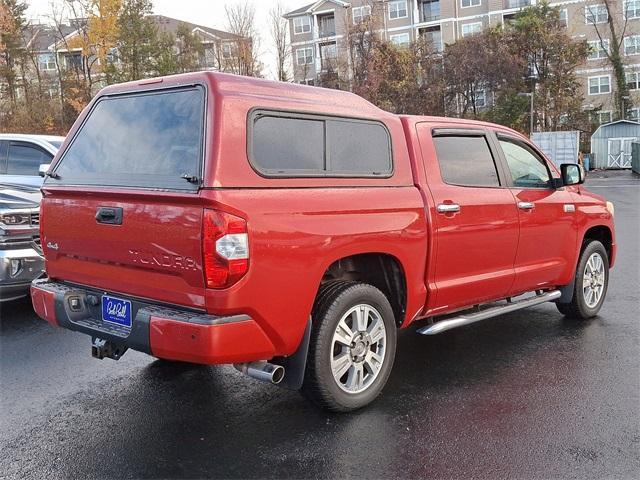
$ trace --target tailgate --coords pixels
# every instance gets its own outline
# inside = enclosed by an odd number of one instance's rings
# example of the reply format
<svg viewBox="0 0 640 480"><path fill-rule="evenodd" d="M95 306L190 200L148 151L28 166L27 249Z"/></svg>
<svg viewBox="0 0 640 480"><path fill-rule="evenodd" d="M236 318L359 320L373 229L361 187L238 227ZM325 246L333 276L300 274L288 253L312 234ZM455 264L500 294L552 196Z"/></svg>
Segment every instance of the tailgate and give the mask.
<svg viewBox="0 0 640 480"><path fill-rule="evenodd" d="M160 197L142 193L92 193L84 195L77 191L70 192L58 191L46 195L41 206L42 218L43 248L45 253L47 274L52 278L94 287L108 291L152 299L162 302L204 308L204 282L201 243L202 208L196 195L165 194ZM121 223L100 223L96 216L113 210L121 219Z"/></svg>
<svg viewBox="0 0 640 480"><path fill-rule="evenodd" d="M80 118L72 130L70 142L59 155L52 172L44 182L41 226L47 273L52 278L159 301L199 308L204 307L204 285L201 232L203 209L199 194L203 169L205 96L204 88L198 85L184 86L98 96L91 105L85 118Z"/></svg>

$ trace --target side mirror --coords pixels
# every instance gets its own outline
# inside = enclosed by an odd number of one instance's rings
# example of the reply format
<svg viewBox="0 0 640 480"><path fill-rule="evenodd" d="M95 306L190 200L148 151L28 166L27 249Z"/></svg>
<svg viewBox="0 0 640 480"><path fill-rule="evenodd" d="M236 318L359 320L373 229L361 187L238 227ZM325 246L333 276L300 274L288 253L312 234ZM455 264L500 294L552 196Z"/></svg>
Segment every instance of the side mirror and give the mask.
<svg viewBox="0 0 640 480"><path fill-rule="evenodd" d="M585 173L583 167L578 164L566 163L561 165L561 174L563 183L565 186L576 185L584 183L585 179Z"/></svg>
<svg viewBox="0 0 640 480"><path fill-rule="evenodd" d="M39 166L39 170L38 172L40 177L45 177L50 167L50 164L40 164Z"/></svg>

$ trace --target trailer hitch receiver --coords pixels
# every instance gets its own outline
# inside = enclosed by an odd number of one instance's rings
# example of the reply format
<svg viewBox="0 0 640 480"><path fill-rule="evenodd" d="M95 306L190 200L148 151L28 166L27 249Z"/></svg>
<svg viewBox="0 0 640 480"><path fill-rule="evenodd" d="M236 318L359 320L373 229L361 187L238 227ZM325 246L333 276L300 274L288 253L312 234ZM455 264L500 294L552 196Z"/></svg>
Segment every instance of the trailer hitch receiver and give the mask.
<svg viewBox="0 0 640 480"><path fill-rule="evenodd" d="M110 358L115 360L119 360L123 354L127 351L128 347L113 343L113 342L95 337L93 337L92 340L91 352L93 357L99 359Z"/></svg>

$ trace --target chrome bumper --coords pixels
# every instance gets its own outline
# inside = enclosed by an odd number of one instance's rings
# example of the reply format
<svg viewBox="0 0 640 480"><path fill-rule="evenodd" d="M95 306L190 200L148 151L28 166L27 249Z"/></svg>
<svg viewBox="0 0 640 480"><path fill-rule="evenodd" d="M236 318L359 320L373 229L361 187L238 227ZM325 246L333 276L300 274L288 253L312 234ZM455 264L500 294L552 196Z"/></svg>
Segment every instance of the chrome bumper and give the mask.
<svg viewBox="0 0 640 480"><path fill-rule="evenodd" d="M19 298L28 295L31 282L42 274L44 267L44 259L34 248L22 248L20 249L14 249L0 250L0 302Z"/></svg>

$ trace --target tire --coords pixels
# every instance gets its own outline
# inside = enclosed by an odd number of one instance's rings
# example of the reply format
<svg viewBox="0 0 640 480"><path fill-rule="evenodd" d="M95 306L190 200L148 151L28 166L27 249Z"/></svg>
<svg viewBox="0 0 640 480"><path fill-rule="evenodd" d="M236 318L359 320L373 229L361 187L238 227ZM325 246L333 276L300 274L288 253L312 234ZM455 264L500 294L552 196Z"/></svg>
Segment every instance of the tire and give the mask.
<svg viewBox="0 0 640 480"><path fill-rule="evenodd" d="M601 242L593 240L584 246L576 269L573 297L570 303L556 303L558 310L567 317L585 320L596 316L601 308L607 293L609 276L609 269L608 256L605 248Z"/></svg>
<svg viewBox="0 0 640 480"><path fill-rule="evenodd" d="M317 296L312 315L312 329L304 380L301 393L323 409L336 412L346 412L358 409L370 403L379 395L387 381L394 362L397 336L394 314L387 297L378 289L368 284L356 282L332 281L322 286ZM334 377L334 368L337 373Z"/></svg>

